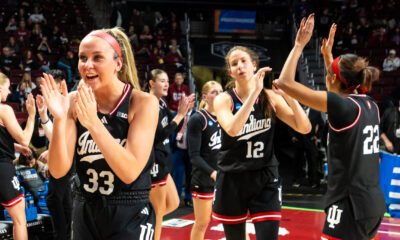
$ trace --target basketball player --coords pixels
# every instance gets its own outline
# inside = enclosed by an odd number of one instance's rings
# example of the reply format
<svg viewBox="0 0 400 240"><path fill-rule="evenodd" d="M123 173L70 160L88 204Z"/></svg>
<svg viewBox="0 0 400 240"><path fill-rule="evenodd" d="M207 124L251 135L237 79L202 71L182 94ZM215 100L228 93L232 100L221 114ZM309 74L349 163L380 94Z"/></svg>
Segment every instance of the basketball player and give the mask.
<svg viewBox="0 0 400 240"><path fill-rule="evenodd" d="M48 154L48 166L53 177L60 178L67 174L72 164L72 160L76 159L76 169L80 182L74 201L74 207L72 217L72 239L153 239L155 219L153 208L149 201L149 193L151 182L149 173L151 164L149 160L158 118L157 109L157 100L148 94L140 91L133 55L127 36L118 28L93 31L84 37L79 47L79 59L78 68L83 80L76 91L68 95L65 81L62 82L62 95L58 90L51 75L43 75L43 93L47 107L53 116L53 131Z"/></svg>
<svg viewBox="0 0 400 240"><path fill-rule="evenodd" d="M278 239L279 222L281 218L281 190L278 172L278 163L273 152L273 138L276 120L278 118L300 133L308 133L311 129L311 124L301 106L294 100L283 92L275 89L264 89L263 82L265 72L272 69L265 67L260 69L254 74L258 67L258 57L255 52L245 47L236 46L229 51L225 58L229 75L235 80L235 87L216 97L214 103L215 110L218 121L222 128L222 145L218 157L218 163L219 171L217 175L212 218L223 223L225 234L228 240L245 239L245 224L249 210L251 219L254 223L257 239ZM295 72L295 68L290 70Z"/></svg>
<svg viewBox="0 0 400 240"><path fill-rule="evenodd" d="M283 73L277 82L278 87L311 108L328 113L329 130L328 143L328 189L326 195L325 211L327 214L321 239L351 239L364 240L373 238L377 231L386 209L384 197L379 184L379 110L375 102L364 93L371 88L372 82L379 78L379 70L374 67L369 66L365 59L353 54L344 54L333 60L331 49L333 45L336 25L332 25L328 40L324 39L322 44L321 51L323 55L327 72L326 81L327 91L314 91L293 80L292 75L286 74L284 70L296 66L303 49L310 39L313 31L314 18L312 14L307 20L303 19L299 28L294 46L284 66Z"/></svg>
<svg viewBox="0 0 400 240"><path fill-rule="evenodd" d="M159 240L161 235L163 217L177 208L180 201L175 184L169 172L168 166L171 156L171 152L169 142L169 137L181 122L189 110L193 107L194 95L184 96L183 97L178 108L177 116L173 117L163 97L167 97L169 84L168 75L163 70L157 69L153 69L150 73L149 90L152 95L156 96L159 101L159 117L154 144L155 161L151 170L152 184L152 188L150 192L150 200L154 207L156 215L156 225L154 239Z"/></svg>
<svg viewBox="0 0 400 240"><path fill-rule="evenodd" d="M193 114L189 120L187 133L188 141L189 154L192 164L192 172L191 183L195 222L192 228L191 235L191 240L203 240L207 228L209 223L212 210L212 205L214 186L216 180L217 170L217 154L221 146L221 128L215 116L214 104L213 104L215 97L223 91L221 85L215 81L207 81L202 88L202 99L199 108L200 110Z"/></svg>
<svg viewBox="0 0 400 240"><path fill-rule="evenodd" d="M13 238L18 240L22 239L23 240L28 239L25 211L25 203L23 194L16 173L14 166L12 163L15 157L14 140L24 147L28 146L33 133L36 112L34 100L32 94L29 94L26 103L26 107L29 115L27 121L25 129L22 130L15 116L13 109L8 105L0 104L0 167L1 171L0 176L0 202L10 215L13 222ZM10 92L10 81L4 73L0 73L0 94L1 102L5 102Z"/></svg>

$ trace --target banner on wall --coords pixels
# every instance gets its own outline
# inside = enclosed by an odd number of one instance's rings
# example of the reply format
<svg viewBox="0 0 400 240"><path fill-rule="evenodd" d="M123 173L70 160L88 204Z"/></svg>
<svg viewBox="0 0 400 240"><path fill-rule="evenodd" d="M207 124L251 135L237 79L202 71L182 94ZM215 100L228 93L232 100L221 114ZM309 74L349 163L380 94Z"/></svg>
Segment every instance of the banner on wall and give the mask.
<svg viewBox="0 0 400 240"><path fill-rule="evenodd" d="M380 152L380 156L381 160L380 165L380 185L384 194L386 203L388 210L392 217L400 218L400 156L395 155L383 152Z"/></svg>
<svg viewBox="0 0 400 240"><path fill-rule="evenodd" d="M256 11L251 11L229 10L214 10L214 31L221 33L251 33L249 34L255 33L256 27Z"/></svg>

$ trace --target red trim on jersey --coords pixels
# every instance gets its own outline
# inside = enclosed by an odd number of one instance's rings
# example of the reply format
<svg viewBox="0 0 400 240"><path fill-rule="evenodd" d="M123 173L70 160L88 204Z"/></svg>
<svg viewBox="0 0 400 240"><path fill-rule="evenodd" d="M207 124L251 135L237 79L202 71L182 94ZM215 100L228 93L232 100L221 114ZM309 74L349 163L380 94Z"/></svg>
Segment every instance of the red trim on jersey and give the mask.
<svg viewBox="0 0 400 240"><path fill-rule="evenodd" d="M204 131L206 129L207 125L207 119L203 113L201 112L203 111L198 111L204 119L205 121L204 128L203 126L202 131Z"/></svg>
<svg viewBox="0 0 400 240"><path fill-rule="evenodd" d="M332 237L322 233L321 236L321 240L343 240L338 238Z"/></svg>
<svg viewBox="0 0 400 240"><path fill-rule="evenodd" d="M161 99L160 97L160 101L162 101L165 105L166 107L167 105L167 104L162 97ZM160 108L163 109L164 109L164 106L163 105L159 105Z"/></svg>
<svg viewBox="0 0 400 240"><path fill-rule="evenodd" d="M152 188L156 187L157 185L160 186L165 186L166 184L167 178L168 180L168 174L165 178L165 179L159 181L153 182L152 183Z"/></svg>
<svg viewBox="0 0 400 240"><path fill-rule="evenodd" d="M226 216L217 214L213 212L212 214L212 218L216 221L225 224L237 224L246 222L247 216L248 216L247 213L243 215L239 216Z"/></svg>
<svg viewBox="0 0 400 240"><path fill-rule="evenodd" d="M205 109L203 109L207 115L211 118L212 121L216 123L218 121L215 119L213 118L215 117L211 116L211 114Z"/></svg>
<svg viewBox="0 0 400 240"><path fill-rule="evenodd" d="M192 192L192 197L195 198L197 197L199 199L208 200L212 200L214 196L214 193L201 193L193 191Z"/></svg>
<svg viewBox="0 0 400 240"><path fill-rule="evenodd" d="M233 92L240 102L243 104L243 101L242 100L237 93L235 88L231 89L233 90Z"/></svg>
<svg viewBox="0 0 400 240"><path fill-rule="evenodd" d="M367 97L367 95L365 94L349 94L349 96L353 96L362 97Z"/></svg>
<svg viewBox="0 0 400 240"><path fill-rule="evenodd" d="M23 200L23 194L22 192L19 196L14 199L10 201L5 203L0 203L5 207L12 207L14 206Z"/></svg>
<svg viewBox="0 0 400 240"><path fill-rule="evenodd" d="M330 123L328 119L328 123L330 127L330 128L336 132L339 132L347 130L355 126L359 120L361 115L362 110L360 106L355 100L350 97L347 98L351 100L358 106L359 110L359 112L357 117L354 122L350 125L346 127L339 129L334 128Z"/></svg>
<svg viewBox="0 0 400 240"><path fill-rule="evenodd" d="M281 212L262 212L264 213L259 213L251 215L249 217L253 223L264 221L279 220L277 221L281 220Z"/></svg>
<svg viewBox="0 0 400 240"><path fill-rule="evenodd" d="M114 108L113 108L109 114L109 115L113 115L114 113L119 107L125 99L128 94L129 90L131 89L131 85L129 84L125 84L122 96L120 98Z"/></svg>
<svg viewBox="0 0 400 240"><path fill-rule="evenodd" d="M380 114L378 105L373 101L372 101L376 107L377 108L378 116L379 124L380 122Z"/></svg>

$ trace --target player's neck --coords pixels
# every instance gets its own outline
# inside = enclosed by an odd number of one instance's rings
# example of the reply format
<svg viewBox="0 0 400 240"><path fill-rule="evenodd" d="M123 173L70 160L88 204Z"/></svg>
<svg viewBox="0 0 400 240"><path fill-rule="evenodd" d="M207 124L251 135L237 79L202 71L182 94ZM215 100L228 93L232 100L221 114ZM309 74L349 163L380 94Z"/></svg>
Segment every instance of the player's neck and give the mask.
<svg viewBox="0 0 400 240"><path fill-rule="evenodd" d="M118 80L119 81L114 81L110 84L105 87L100 89L95 92L95 97L98 107L98 111L103 112L109 112L114 108L116 104L120 99L122 95L124 89L125 83L122 82Z"/></svg>
<svg viewBox="0 0 400 240"><path fill-rule="evenodd" d="M239 85L237 81L236 80L236 85L235 89L238 96L244 101L247 99L254 87L255 86L254 81L249 80L251 81L241 82Z"/></svg>

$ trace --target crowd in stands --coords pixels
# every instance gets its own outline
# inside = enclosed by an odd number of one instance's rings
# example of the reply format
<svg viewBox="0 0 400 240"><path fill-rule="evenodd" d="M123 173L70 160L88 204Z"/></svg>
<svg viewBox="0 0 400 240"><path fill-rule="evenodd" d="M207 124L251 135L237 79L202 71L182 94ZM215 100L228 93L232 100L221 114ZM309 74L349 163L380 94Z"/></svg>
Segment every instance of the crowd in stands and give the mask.
<svg viewBox="0 0 400 240"><path fill-rule="evenodd" d="M379 103L382 108L398 103L399 95L391 100L392 93L398 89L400 84L400 61L395 54L400 52L400 20L397 10L400 6L399 1L391 0L365 0L323 1L301 0L297 8L296 16L298 20L312 12L316 11L316 25L319 38L327 37L331 25L334 21L338 26L339 31L336 33L333 51L334 56L352 52L367 58L371 65L375 66L382 70L381 76L378 82L376 82L371 92L371 96Z"/></svg>

